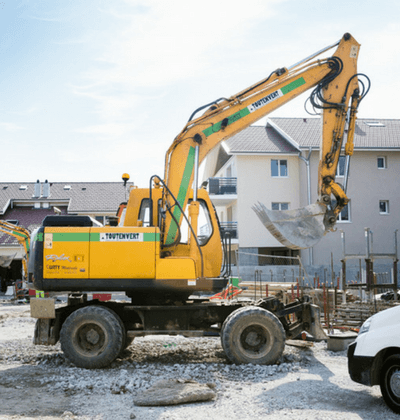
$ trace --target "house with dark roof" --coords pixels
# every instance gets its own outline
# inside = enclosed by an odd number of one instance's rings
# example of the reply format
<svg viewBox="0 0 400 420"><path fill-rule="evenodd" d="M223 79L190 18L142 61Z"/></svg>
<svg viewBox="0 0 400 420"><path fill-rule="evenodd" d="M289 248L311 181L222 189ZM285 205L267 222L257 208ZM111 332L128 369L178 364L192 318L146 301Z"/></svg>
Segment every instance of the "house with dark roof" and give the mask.
<svg viewBox="0 0 400 420"><path fill-rule="evenodd" d="M121 182L47 182L38 182L0 182L0 220L4 220L23 227L32 232L35 228L39 227L46 216L55 214L86 215L93 217L102 224L107 224L111 218L115 217L119 204L127 201L129 189L133 184L128 182L126 186ZM21 270L22 266L21 262L24 251L15 238L4 233L0 233L0 277L9 281L22 278Z"/></svg>
<svg viewBox="0 0 400 420"><path fill-rule="evenodd" d="M265 229L251 207L261 201L267 208L276 210L295 209L317 201L318 166L321 137L321 118L268 118L265 126L252 126L227 140L207 157L203 179L208 181L208 189L222 224L233 231L233 246L240 251L253 254L294 256L299 254L304 264L309 266L330 265L332 259L339 266L342 255L342 231L344 235L347 253L364 255L366 251L365 228L370 228L373 233L373 245L375 253L392 253L394 248L394 231L400 228L400 185L398 178L400 171L400 120L384 119L357 119L354 142L354 153L351 159L347 193L351 203L342 211L336 226L336 232L328 232L312 250L295 251L287 249ZM337 172L337 182L343 183L345 157L341 155Z"/></svg>

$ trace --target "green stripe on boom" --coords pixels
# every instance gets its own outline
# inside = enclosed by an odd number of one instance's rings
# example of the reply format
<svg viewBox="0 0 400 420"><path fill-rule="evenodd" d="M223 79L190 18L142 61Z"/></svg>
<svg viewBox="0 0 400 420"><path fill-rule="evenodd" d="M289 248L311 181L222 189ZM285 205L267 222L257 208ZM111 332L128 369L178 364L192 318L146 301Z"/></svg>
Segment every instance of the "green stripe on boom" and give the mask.
<svg viewBox="0 0 400 420"><path fill-rule="evenodd" d="M292 82L285 86L280 89L283 95L284 95L305 84L306 83L303 77L300 78ZM250 114L250 112L247 107L245 107L229 117L227 126ZM218 132L221 128L222 121L220 121L202 131L206 137Z"/></svg>
<svg viewBox="0 0 400 420"><path fill-rule="evenodd" d="M302 77L298 79L281 88L281 90L284 95L305 84L306 83L303 77Z"/></svg>
<svg viewBox="0 0 400 420"><path fill-rule="evenodd" d="M24 237L22 238L27 238L27 235L19 232L17 231L12 231L13 234L17 236Z"/></svg>
<svg viewBox="0 0 400 420"><path fill-rule="evenodd" d="M189 186L190 179L193 171L195 156L195 147L190 147L182 179L177 198L177 200L182 208L184 203L187 193ZM178 227L172 219L167 236L166 244L172 244L177 234ZM173 214L177 221L179 222L182 213L179 207L176 204L173 211Z"/></svg>
<svg viewBox="0 0 400 420"><path fill-rule="evenodd" d="M250 112L247 107L246 107L228 117L228 122L227 126L250 114ZM222 121L221 121L217 123L216 122L213 126L206 128L208 129L202 130L206 137L207 137L219 131L221 128Z"/></svg>

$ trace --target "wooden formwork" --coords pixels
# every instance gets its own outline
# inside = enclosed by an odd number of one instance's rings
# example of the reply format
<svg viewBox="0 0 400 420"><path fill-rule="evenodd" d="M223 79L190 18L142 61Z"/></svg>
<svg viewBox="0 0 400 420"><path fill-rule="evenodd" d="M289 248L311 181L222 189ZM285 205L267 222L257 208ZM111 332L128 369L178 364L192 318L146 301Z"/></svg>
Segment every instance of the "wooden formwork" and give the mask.
<svg viewBox="0 0 400 420"><path fill-rule="evenodd" d="M292 301L293 292L296 298L300 293L297 282L284 282L280 283L276 282L273 283L269 282L260 282L244 281L239 283L239 286L242 290L239 297L246 297L254 299L257 299L271 296L279 298L285 303Z"/></svg>

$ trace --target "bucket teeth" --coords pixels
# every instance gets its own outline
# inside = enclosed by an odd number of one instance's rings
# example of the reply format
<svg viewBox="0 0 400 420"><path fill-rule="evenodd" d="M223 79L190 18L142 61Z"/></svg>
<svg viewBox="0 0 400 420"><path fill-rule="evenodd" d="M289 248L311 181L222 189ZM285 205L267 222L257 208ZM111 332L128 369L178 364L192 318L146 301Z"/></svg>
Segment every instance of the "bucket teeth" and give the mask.
<svg viewBox="0 0 400 420"><path fill-rule="evenodd" d="M278 211L274 210L269 210L260 202L252 207L255 212L263 224L276 239L288 248L295 249L304 249L309 248L318 243L321 238L325 235L326 231L324 223L324 218L327 210L326 206L319 203L312 204L302 208L293 210Z"/></svg>

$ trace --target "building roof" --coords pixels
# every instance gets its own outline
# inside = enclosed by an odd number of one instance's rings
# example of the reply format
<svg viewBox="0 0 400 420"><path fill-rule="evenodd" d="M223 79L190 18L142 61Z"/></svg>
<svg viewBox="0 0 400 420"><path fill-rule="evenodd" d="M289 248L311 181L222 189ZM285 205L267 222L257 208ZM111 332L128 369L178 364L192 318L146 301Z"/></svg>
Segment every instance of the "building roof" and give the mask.
<svg viewBox="0 0 400 420"><path fill-rule="evenodd" d="M262 127L264 126L251 126L235 135L225 142L230 153L234 154L237 153L266 153L264 152L273 153L298 153L298 151L280 134L270 126Z"/></svg>
<svg viewBox="0 0 400 420"><path fill-rule="evenodd" d="M230 154L251 153L298 153L297 144L299 149L312 147L317 149L320 147L321 133L321 118L269 118L266 127L260 126L252 126L246 129L226 141ZM355 149L400 149L400 120L390 119L357 119L354 140Z"/></svg>
<svg viewBox="0 0 400 420"><path fill-rule="evenodd" d="M0 216L0 220L13 221L18 221L18 226L21 226L25 228L31 233L35 229L41 225L44 218L48 215L54 215L54 208L46 209L29 209L29 211L25 208L14 208L9 210L2 216ZM18 245L17 239L13 236L0 232L0 246ZM67 214L67 207L59 207L62 214Z"/></svg>
<svg viewBox="0 0 400 420"><path fill-rule="evenodd" d="M49 182L50 192L48 197L43 196L43 187L39 197L35 197L35 182L30 182L26 183L22 182L0 182L0 215L5 213L11 202L17 202L21 204L25 202L30 203L35 201L56 203L55 202L59 201L68 207L68 213L93 212L93 213L112 212L116 212L120 203L126 201L125 193L125 189L122 182ZM133 183L127 183L128 188Z"/></svg>

